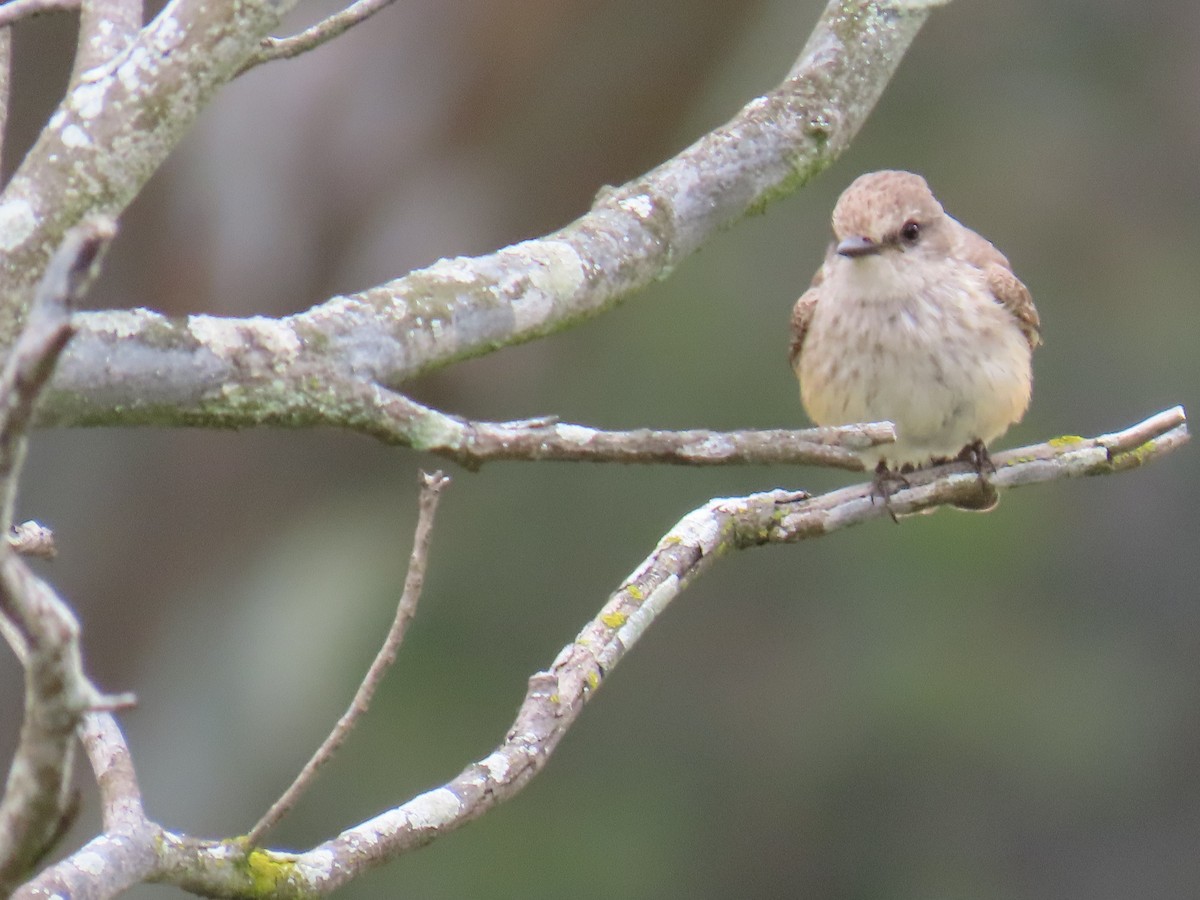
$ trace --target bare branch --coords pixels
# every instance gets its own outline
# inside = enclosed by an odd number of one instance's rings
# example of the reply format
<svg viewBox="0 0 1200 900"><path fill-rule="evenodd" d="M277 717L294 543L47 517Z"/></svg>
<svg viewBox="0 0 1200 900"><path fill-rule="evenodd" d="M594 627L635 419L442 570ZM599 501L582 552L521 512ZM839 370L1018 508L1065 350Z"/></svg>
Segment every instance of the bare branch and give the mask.
<svg viewBox="0 0 1200 900"><path fill-rule="evenodd" d="M3 150L5 145L10 99L11 75L11 52L12 48L11 33L11 28L5 27L0 27L0 162L3 162Z"/></svg>
<svg viewBox="0 0 1200 900"><path fill-rule="evenodd" d="M131 887L149 880L159 865L159 847L171 837L151 823L142 828L102 834L17 889L10 900L45 900L49 898L70 898L74 900L89 900L116 897Z"/></svg>
<svg viewBox="0 0 1200 900"><path fill-rule="evenodd" d="M296 897L330 893L370 868L436 839L516 794L542 767L607 676L672 600L725 552L764 544L801 541L887 515L887 508L873 500L869 482L811 498L785 490L712 501L684 517L610 597L596 617L558 655L548 669L531 677L526 697L507 736L493 752L446 783L298 855L246 848L244 842L200 840L167 832L138 819L141 807L134 806L127 829L98 838L24 887L17 897L45 896L44 891L88 885L84 869L98 858L111 865L112 881L127 885L145 877L211 896L243 895ZM996 488L1006 488L1069 477L1117 473L1159 458L1189 440L1184 413L1178 406L1122 431L1090 439L1071 436L994 455L996 472L988 477ZM978 476L967 464L953 463L912 473L909 486L891 495L890 508L902 516L970 498L980 490Z"/></svg>
<svg viewBox="0 0 1200 900"><path fill-rule="evenodd" d="M158 825L146 819L141 804L140 793L129 750L114 718L107 713L87 713L77 730L89 759L100 790L105 832L65 859L50 867L15 892L13 900L31 900L52 897L90 898L113 897L134 885L148 880L160 866L159 848L168 838Z"/></svg>
<svg viewBox="0 0 1200 900"><path fill-rule="evenodd" d="M601 192L589 213L557 232L480 257L448 259L357 294L336 297L301 314L278 320L260 318L233 320L202 315L174 321L143 310L80 315L79 332L53 386L46 421L58 425L148 423L172 425L218 422L223 425L294 424L336 420L338 397L321 392L321 384L357 382L364 388L393 385L453 362L540 337L603 312L662 277L725 226L804 183L835 159L860 127L928 13L927 2L831 0L788 79L672 159L622 187Z"/></svg>
<svg viewBox="0 0 1200 900"><path fill-rule="evenodd" d="M395 0L357 0L344 9L296 35L286 38L267 37L263 39L257 52L247 61L238 74L267 62L294 57L309 51L337 37L354 26L364 21L391 4Z"/></svg>
<svg viewBox="0 0 1200 900"><path fill-rule="evenodd" d="M369 668L348 709L290 786L255 825L245 839L249 846L257 846L265 835L291 810L315 779L321 768L330 761L368 708L378 686L394 662L408 626L414 616L423 586L434 518L441 494L451 480L440 471L432 474L422 473L418 520L406 579L395 617L383 645Z"/></svg>
<svg viewBox="0 0 1200 900"><path fill-rule="evenodd" d="M114 716L108 712L88 712L83 718L78 730L80 738L94 773L101 795L104 832L114 832L145 824L146 820L142 805L140 790L129 749Z"/></svg>
<svg viewBox="0 0 1200 900"><path fill-rule="evenodd" d="M49 528L34 521L29 521L12 526L9 536L9 543L13 551L23 556L46 559L52 558L57 555L57 549L53 533Z"/></svg>
<svg viewBox="0 0 1200 900"><path fill-rule="evenodd" d="M12 525L12 507L27 427L42 389L52 374L60 354L73 333L70 317L71 307L81 299L96 274L101 253L115 234L115 223L105 217L96 217L83 222L69 233L44 274L27 327L7 359L0 375L0 529L7 531Z"/></svg>
<svg viewBox="0 0 1200 900"><path fill-rule="evenodd" d="M423 407L382 386L500 345L534 338L607 308L678 262L717 227L829 162L874 101L874 61L885 60L883 84L931 2L886 3L842 0L832 4L788 84L744 110L739 118L643 179L600 197L591 213L559 233L478 259L450 260L351 298L337 298L289 320L227 320L199 317L174 323L141 311L81 316L88 346L72 356L78 362L47 421L77 424L116 415L124 423L178 415L165 424L341 424L477 464L487 459L590 459L702 463L787 461L812 453L833 465L860 466L847 449L891 438L876 426L820 432L606 432L549 421L470 423ZM295 783L244 841L202 841L166 832L145 818L127 746L111 716L86 715L81 733L104 797L106 833L29 884L16 896L85 895L89 865L99 858L115 876L105 879L105 892L149 877L214 894L297 895L331 891L369 868L435 839L516 794L542 767L604 679L675 596L726 550L806 539L886 515L866 484L813 498L783 491L713 501L683 518L546 670L534 675L513 727L495 751L448 782L303 854L274 853L251 846L283 815L362 714L396 650L419 593L433 511L421 515L408 576L392 630L347 713ZM73 724L83 708L125 702L101 698L82 674L73 619L60 616L61 601L12 554L9 541L0 548L0 624L29 670L40 666L60 680L63 707L37 706ZM1090 439L1067 437L995 456L991 484L1002 489L1059 478L1124 471L1173 451L1189 439L1183 410L1176 407L1121 432ZM890 512L905 515L970 498L980 490L978 475L963 463L916 472L890 499ZM0 488L15 483L23 434L44 375L37 353L14 380L14 402L0 402ZM753 163L767 173L759 180L726 154L740 141L753 142L778 124L792 142L786 160L767 137ZM152 376L162 384L129 413L117 412L124 379ZM57 753L38 773L61 814L62 772ZM831 108L819 92L835 68L845 81ZM45 339L46 375L61 346ZM0 814L0 840L12 831ZM97 362L112 348L107 370Z"/></svg>
<svg viewBox="0 0 1200 900"><path fill-rule="evenodd" d="M84 711L106 701L85 677L79 653L78 625L72 613L45 582L35 576L6 540L0 543L0 617L4 633L24 667L26 683L25 714L19 741L0 805L0 895L7 893L50 847L71 807L69 786L74 729ZM6 533L11 530L12 510L25 442L25 431L38 397L71 333L69 305L81 297L92 278L100 252L114 233L113 222L96 219L71 231L46 271L29 324L12 350L0 375L0 528Z"/></svg>
<svg viewBox="0 0 1200 900"><path fill-rule="evenodd" d="M316 886L321 892L340 885L362 865L373 865L420 846L474 818L517 792L541 769L594 692L671 600L726 552L764 544L797 542L888 515L884 506L872 499L872 484L866 483L817 497L797 499L793 492L774 491L747 497L714 500L684 517L610 598L600 612L558 656L548 669L532 676L526 698L504 742L491 755L466 769L450 782L347 831L300 858L338 859ZM1082 475L1108 474L1150 461L1181 446L1188 438L1183 410L1177 407L1121 432L1092 439L1061 439L996 455L992 484L1001 488ZM898 514L914 513L973 496L979 490L978 475L966 464L954 463L913 473L911 486L891 496L891 508ZM1112 446L1123 447L1116 455L1109 455Z"/></svg>
<svg viewBox="0 0 1200 900"><path fill-rule="evenodd" d="M144 13L142 0L81 0L80 15L76 54L70 81L73 86L85 78L87 73L111 61L133 41L143 24Z"/></svg>
<svg viewBox="0 0 1200 900"><path fill-rule="evenodd" d="M683 464L692 466L793 463L861 470L863 465L854 452L895 440L891 423L874 423L828 428L721 432L697 429L674 432L653 430L609 431L547 419L494 422L468 420L421 405L406 395L371 384L337 370L323 375L297 366L295 383L280 377L261 388L273 392L273 401L261 407L262 396L248 405L237 398L239 388L212 403L198 398L194 409L173 409L171 398L160 395L164 382L149 371L138 377L137 399L117 407L113 397L96 393L97 408L74 407L64 419L59 411L38 417L39 426L112 424L109 409L117 409L122 424L161 424L165 414L173 424L209 427L240 427L250 424L290 427L319 425L345 428L449 458L471 469L493 460L564 460L598 462ZM259 349L257 361L244 360L245 365L270 367L269 356L279 345L270 343L269 331L255 328L235 340L253 342ZM203 346L193 346L187 357L197 366L209 365L212 357Z"/></svg>
<svg viewBox="0 0 1200 900"><path fill-rule="evenodd" d="M346 400L337 407L351 426L389 442L399 442L448 457L471 469L493 460L545 460L632 463L664 463L696 466L793 463L861 470L863 466L855 452L895 440L894 428L889 422L803 429L720 432L708 430L663 431L646 429L630 431L605 431L546 418L498 423L466 420L429 409L398 393L378 389L358 390L351 384Z"/></svg>
<svg viewBox="0 0 1200 900"><path fill-rule="evenodd" d="M423 449L450 455L469 469L491 460L548 460L629 463L670 463L697 466L799 464L861 470L864 466L855 451L894 441L894 429L890 422L796 430L769 430L722 432L706 430L662 431L643 429L632 431L604 431L581 425L536 421L499 423L465 422L461 439L443 447L428 446Z"/></svg>
<svg viewBox="0 0 1200 900"><path fill-rule="evenodd" d="M0 196L0 220L5 236L0 262L6 284L0 308L0 347L10 347L22 328L40 273L67 230L88 214L103 211L116 219L167 157L217 89L229 79L296 0L241 0L235 3L212 3L207 0L171 0L124 50L105 64L81 73Z"/></svg>
<svg viewBox="0 0 1200 900"><path fill-rule="evenodd" d="M1176 406L1155 415L1132 427L1097 438L1097 442L1107 450L1114 464L1123 465L1137 464L1132 461L1137 459L1136 451L1186 422L1186 417L1182 406ZM1068 443L1076 439L1071 437L1057 439L1059 444Z"/></svg>
<svg viewBox="0 0 1200 900"><path fill-rule="evenodd" d="M200 893L226 895L251 891L250 869L268 880L278 897L330 893L371 868L437 839L517 794L542 768L604 680L675 597L726 552L767 544L798 542L888 515L887 507L873 499L871 482L812 497L789 491L772 491L743 497L713 500L682 518L546 670L533 675L515 721L496 750L443 785L356 826L303 854L286 854L252 849L248 861L232 855L228 843L175 838L166 843L172 853L163 880ZM991 485L1001 489L1071 477L1117 473L1153 461L1183 445L1189 439L1183 409L1175 407L1121 432L1088 439L1071 436L994 455ZM980 488L978 474L966 463L952 463L912 473L909 486L891 495L890 508L901 516L976 497Z"/></svg>
<svg viewBox="0 0 1200 900"><path fill-rule="evenodd" d="M9 771L0 808L0 896L6 896L48 850L70 805L69 777L72 764L73 732L80 717L100 696L85 678L79 653L78 625L73 615L46 583L32 574L22 560L4 548L0 553L0 614L19 635L20 643L14 648L22 659L26 675L25 714L17 749Z"/></svg>
<svg viewBox="0 0 1200 900"><path fill-rule="evenodd" d="M10 0L0 5L0 27L7 27L23 18L48 12L74 9L80 5L81 0Z"/></svg>

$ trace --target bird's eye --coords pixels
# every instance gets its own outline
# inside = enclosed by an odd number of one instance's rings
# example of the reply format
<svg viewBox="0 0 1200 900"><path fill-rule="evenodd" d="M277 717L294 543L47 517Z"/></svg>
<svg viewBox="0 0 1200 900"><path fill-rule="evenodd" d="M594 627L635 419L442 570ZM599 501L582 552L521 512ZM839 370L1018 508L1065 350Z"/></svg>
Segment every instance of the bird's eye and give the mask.
<svg viewBox="0 0 1200 900"><path fill-rule="evenodd" d="M916 242L920 235L920 224L914 220L908 220L902 227L900 231L900 235L905 242L911 244Z"/></svg>

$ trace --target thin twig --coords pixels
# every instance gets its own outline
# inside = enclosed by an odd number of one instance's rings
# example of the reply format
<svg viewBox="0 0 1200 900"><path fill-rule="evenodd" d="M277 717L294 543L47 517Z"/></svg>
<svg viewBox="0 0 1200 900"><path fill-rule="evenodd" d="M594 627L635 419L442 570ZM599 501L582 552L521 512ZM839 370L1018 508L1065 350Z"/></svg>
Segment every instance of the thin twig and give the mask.
<svg viewBox="0 0 1200 900"><path fill-rule="evenodd" d="M69 783L75 727L84 711L107 700L88 682L80 660L78 622L48 584L34 575L6 538L0 545L0 633L9 640L25 671L25 713L17 749L10 767L0 808L0 895L6 895L60 836L72 806ZM72 332L69 320L70 308L81 297L93 277L100 252L115 231L110 220L93 220L70 231L44 274L30 318L0 373L0 531L7 536L11 529L13 504L31 415L36 402Z"/></svg>
<svg viewBox="0 0 1200 900"><path fill-rule="evenodd" d="M115 234L115 223L103 216L85 221L69 231L43 276L25 329L9 355L0 376L0 531L6 532L12 525L12 508L25 437L35 405L73 331L69 313L85 293L97 273L100 255Z"/></svg>
<svg viewBox="0 0 1200 900"><path fill-rule="evenodd" d="M895 440L894 426L888 422L791 430L768 430L723 432L698 429L678 431L649 430L606 431L583 425L559 422L552 417L504 422L466 420L421 405L408 396L376 386L361 386L344 382L327 389L346 392L339 408L347 423L384 440L408 444L417 449L445 456L472 470L486 462L499 460L554 461L583 461L599 463L663 463L695 466L801 464L860 470L864 469L857 452Z"/></svg>
<svg viewBox="0 0 1200 900"><path fill-rule="evenodd" d="M1113 459L1135 450L1155 438L1185 423L1186 419L1185 412L1181 406L1176 406L1155 415L1136 425L1118 432L1101 436L1096 439L1097 443L1106 448Z"/></svg>
<svg viewBox="0 0 1200 900"><path fill-rule="evenodd" d="M795 430L774 429L722 432L699 429L676 431L641 429L630 431L605 431L581 425L562 423L541 424L472 422L467 426L467 438L450 455L471 469L489 460L549 460L628 463L669 463L695 466L800 464L860 470L864 467L856 451L894 441L894 426L886 422Z"/></svg>
<svg viewBox="0 0 1200 900"><path fill-rule="evenodd" d="M78 727L79 736L93 771L100 792L104 832L113 832L146 822L142 804L140 790L130 751L115 717L110 712L88 712Z"/></svg>
<svg viewBox="0 0 1200 900"><path fill-rule="evenodd" d="M261 64L276 60L291 58L311 50L337 37L352 27L364 21L391 4L396 0L357 0L349 6L298 34L285 38L268 37L263 39L260 49L239 69L239 75Z"/></svg>
<svg viewBox="0 0 1200 900"><path fill-rule="evenodd" d="M245 841L250 847L257 846L265 835L291 810L314 781L320 769L329 762L367 710L377 688L394 661L409 624L414 615L423 586L435 513L443 490L451 480L440 471L432 474L421 472L418 518L408 570L394 620L382 646L368 670L349 707L289 787L247 834Z"/></svg>
<svg viewBox="0 0 1200 900"><path fill-rule="evenodd" d="M265 882L277 896L325 895L362 875L364 871L425 845L516 795L545 765L590 698L658 616L683 589L729 551L765 544L801 541L887 515L885 506L872 500L872 485L867 482L814 498L783 490L712 501L683 517L546 669L533 675L515 721L496 750L449 781L298 855L254 848L247 853L234 852L234 842L198 839L154 829L143 832L159 851L153 879L208 896L263 895ZM988 478L1000 489L1082 475L1112 474L1158 459L1189 440L1183 409L1173 408L1123 431L1090 439L1067 437L993 455L996 470ZM979 490L978 475L967 464L953 463L910 474L910 486L891 495L891 509L902 515L970 498ZM31 898L55 889L88 883L79 873L100 854L105 860L134 858L138 848L125 843L105 847L98 838L27 885Z"/></svg>
<svg viewBox="0 0 1200 900"><path fill-rule="evenodd" d="M291 861L312 879L305 885L325 892L345 883L362 870L425 844L475 818L514 795L541 770L586 703L650 625L691 582L727 552L765 544L803 541L888 515L887 507L873 499L874 486L869 482L811 498L795 492L773 491L745 497L713 500L684 517L660 541L653 553L632 573L573 642L565 646L548 669L531 677L527 695L504 741L489 756L467 767L453 780L357 826ZM1157 459L1183 445L1189 438L1183 409L1177 406L1123 431L1091 439L1069 438L995 454L996 472L988 477L995 487L1006 488L1069 477L1115 473ZM890 496L890 508L901 516L972 498L979 490L978 474L967 464L953 463L912 473L909 486ZM1110 457L1109 446L1123 447L1119 455Z"/></svg>
<svg viewBox="0 0 1200 900"><path fill-rule="evenodd" d="M23 18L53 11L69 10L79 6L82 0L10 0L0 6L0 27L8 26Z"/></svg>

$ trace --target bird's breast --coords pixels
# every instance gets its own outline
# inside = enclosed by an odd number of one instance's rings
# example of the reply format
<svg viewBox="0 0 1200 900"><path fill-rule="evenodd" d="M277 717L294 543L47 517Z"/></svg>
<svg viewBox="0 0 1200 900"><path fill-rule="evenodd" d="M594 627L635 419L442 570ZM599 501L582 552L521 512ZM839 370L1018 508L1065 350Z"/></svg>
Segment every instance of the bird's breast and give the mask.
<svg viewBox="0 0 1200 900"><path fill-rule="evenodd" d="M990 442L1021 417L1028 403L1031 383L1029 348L1011 314L993 299L978 268L947 265L938 279L909 273L885 260L857 260L823 284L797 365L804 407L818 424L844 424L887 419L896 424L899 439L892 451L900 462L924 463L930 456L951 456L975 438ZM861 261L879 265L859 267Z"/></svg>

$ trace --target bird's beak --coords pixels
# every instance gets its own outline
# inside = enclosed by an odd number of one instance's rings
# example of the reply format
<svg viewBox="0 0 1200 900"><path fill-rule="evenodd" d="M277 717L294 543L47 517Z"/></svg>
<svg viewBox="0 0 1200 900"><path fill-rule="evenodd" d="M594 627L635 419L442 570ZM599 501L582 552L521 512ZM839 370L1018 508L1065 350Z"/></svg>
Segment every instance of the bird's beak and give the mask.
<svg viewBox="0 0 1200 900"><path fill-rule="evenodd" d="M881 251L881 245L864 236L854 235L841 240L836 247L836 251L840 256L855 258L875 254Z"/></svg>

